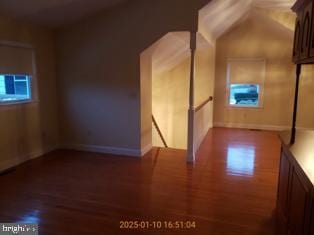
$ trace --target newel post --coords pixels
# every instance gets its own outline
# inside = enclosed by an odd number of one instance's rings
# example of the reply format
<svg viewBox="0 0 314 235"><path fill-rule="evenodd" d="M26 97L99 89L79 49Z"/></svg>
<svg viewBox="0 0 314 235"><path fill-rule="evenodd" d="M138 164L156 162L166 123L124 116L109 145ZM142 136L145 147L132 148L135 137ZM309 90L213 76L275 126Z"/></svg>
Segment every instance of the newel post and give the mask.
<svg viewBox="0 0 314 235"><path fill-rule="evenodd" d="M188 121L188 135L187 156L187 161L190 162L194 162L195 160L195 156L194 135L194 121L195 117L194 102L194 88L195 68L195 62L196 42L196 32L191 32L190 35L190 46L191 54L190 75L190 79L189 96L189 100Z"/></svg>

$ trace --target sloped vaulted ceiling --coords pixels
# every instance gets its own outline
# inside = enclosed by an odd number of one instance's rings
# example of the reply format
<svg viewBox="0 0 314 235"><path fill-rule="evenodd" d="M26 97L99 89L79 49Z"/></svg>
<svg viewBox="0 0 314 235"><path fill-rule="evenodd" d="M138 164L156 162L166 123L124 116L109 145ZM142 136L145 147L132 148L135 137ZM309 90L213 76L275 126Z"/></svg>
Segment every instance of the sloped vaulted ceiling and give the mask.
<svg viewBox="0 0 314 235"><path fill-rule="evenodd" d="M190 34L187 32L173 32L167 34L163 37L156 43L152 57L152 62L153 68L155 73L161 73L173 69L174 67L190 57ZM210 45L202 35L198 33L197 38L197 50L201 50L210 47Z"/></svg>
<svg viewBox="0 0 314 235"><path fill-rule="evenodd" d="M292 31L294 27L295 16L290 9L296 0L213 0L206 6L199 11L199 31L202 33L198 35L198 47L210 46L216 42L214 41L239 23L251 16L254 12L263 15L274 22ZM153 65L155 73L159 73L170 70L190 56L189 45L189 34L187 33L173 32L166 35L158 41L153 54Z"/></svg>
<svg viewBox="0 0 314 235"><path fill-rule="evenodd" d="M228 30L236 23L248 14L251 9L256 7L268 10L275 10L283 12L291 12L290 8L292 7L296 0L222 0L213 0L199 12L199 25L200 31L208 40L213 41L218 38Z"/></svg>
<svg viewBox="0 0 314 235"><path fill-rule="evenodd" d="M297 0L253 0L253 5L256 7L266 8L270 9L285 10L290 10L293 5L296 1Z"/></svg>
<svg viewBox="0 0 314 235"><path fill-rule="evenodd" d="M0 0L0 14L7 15L24 20L38 22L46 26L57 27L72 23L80 19L93 14L100 10L107 9L132 0ZM201 34L210 42L213 42L248 14L252 8L256 7L263 8L270 18L282 23L291 28L293 24L287 24L286 16L281 17L268 11L269 9L274 10L289 11L295 0L213 0L199 12L199 26ZM159 42L153 61L154 65L158 70L163 71L173 67L184 59L188 58L189 54L189 38L183 33L169 33Z"/></svg>
<svg viewBox="0 0 314 235"><path fill-rule="evenodd" d="M189 44L190 37L188 32L175 32L167 34L159 40L153 54L153 68L156 73L160 73L169 70L174 67L178 64L185 59L189 57L189 48L190 42Z"/></svg>
<svg viewBox="0 0 314 235"><path fill-rule="evenodd" d="M108 9L112 7L131 0L0 0L0 13L9 16L33 22L40 22L42 25L56 27L71 23L83 18L94 14L98 11ZM296 0L213 0L201 11L201 15L207 19L212 19L216 25L224 19L225 28L247 11L250 6L273 9L279 9L288 10ZM222 30L215 29L214 33L219 34Z"/></svg>
<svg viewBox="0 0 314 235"><path fill-rule="evenodd" d="M96 13L100 10L108 9L116 5L124 3L129 0L0 0L0 14L27 21L32 22L39 23L45 26L57 27L72 23L85 17L92 15Z"/></svg>

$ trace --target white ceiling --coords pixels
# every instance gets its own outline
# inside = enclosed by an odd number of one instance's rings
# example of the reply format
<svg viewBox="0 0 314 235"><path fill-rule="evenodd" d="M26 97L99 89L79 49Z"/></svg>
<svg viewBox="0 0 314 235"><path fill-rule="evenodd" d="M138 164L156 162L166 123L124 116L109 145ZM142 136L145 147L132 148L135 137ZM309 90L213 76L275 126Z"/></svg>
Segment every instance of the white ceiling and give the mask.
<svg viewBox="0 0 314 235"><path fill-rule="evenodd" d="M274 10L276 9L279 10L290 10L293 5L296 1L297 0L253 0L253 6L257 7L266 8Z"/></svg>
<svg viewBox="0 0 314 235"><path fill-rule="evenodd" d="M128 0L0 0L0 13L11 17L32 22L39 23L46 26L57 27L72 23L83 18L94 14L98 12L112 7ZM211 14L220 19L222 15L230 17L234 20L239 15L246 11L249 5L265 8L278 9L289 9L296 0L214 0L206 6L201 12L207 12L210 16L207 17L212 19ZM237 12L233 10L237 8Z"/></svg>
<svg viewBox="0 0 314 235"><path fill-rule="evenodd" d="M101 10L109 9L130 0L0 0L0 14L6 15L23 20L42 24L43 26L59 27L69 24L94 14ZM206 6L200 10L200 32L206 39L212 43L233 26L244 18L249 13L252 8L257 7L267 9L289 11L295 0L213 0ZM166 34L158 43L153 58L153 65L158 73L172 68L185 59L189 57L189 34L177 32Z"/></svg>
<svg viewBox="0 0 314 235"><path fill-rule="evenodd" d="M101 10L105 10L114 6L122 3L128 0L0 0L0 14L11 17L26 21L32 22L46 26L57 27L72 23L83 18L94 14Z"/></svg>
<svg viewBox="0 0 314 235"><path fill-rule="evenodd" d="M190 38L189 33L185 32L174 32L167 34L159 40L156 44L152 58L153 71L156 73L161 73L170 70L185 59L189 57L190 53L189 52L190 47L189 44Z"/></svg>
<svg viewBox="0 0 314 235"><path fill-rule="evenodd" d="M293 30L294 24L294 15L290 9L296 0L213 0L200 11L200 34L198 34L197 47L199 49L210 46L215 43L215 40L236 25L249 17L258 8L258 12L273 21L290 30ZM175 32L167 34L156 43L153 55L153 69L155 73L161 73L172 69L190 56L189 42L190 40L189 33L185 32Z"/></svg>
<svg viewBox="0 0 314 235"><path fill-rule="evenodd" d="M154 73L161 73L173 69L174 67L190 57L190 34L187 32L173 32L167 34L163 37L157 42L155 43L154 47L154 51L152 55L152 64ZM201 34L197 34L197 50L201 50L210 47L210 45L207 41Z"/></svg>
<svg viewBox="0 0 314 235"><path fill-rule="evenodd" d="M200 10L199 15L199 25L201 33L210 41L213 41L218 38L224 33L228 30L236 23L249 13L251 9L256 7L265 9L272 10L287 12L291 9L296 0L213 0L208 4L204 8Z"/></svg>

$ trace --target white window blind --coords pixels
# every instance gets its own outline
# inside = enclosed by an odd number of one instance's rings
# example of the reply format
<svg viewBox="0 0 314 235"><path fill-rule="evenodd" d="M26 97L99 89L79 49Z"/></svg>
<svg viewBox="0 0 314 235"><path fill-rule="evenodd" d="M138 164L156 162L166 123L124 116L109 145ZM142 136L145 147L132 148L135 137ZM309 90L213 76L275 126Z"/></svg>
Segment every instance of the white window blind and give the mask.
<svg viewBox="0 0 314 235"><path fill-rule="evenodd" d="M261 85L264 83L265 77L265 60L263 59L232 59L228 60L228 80L229 84L257 84Z"/></svg>
<svg viewBox="0 0 314 235"><path fill-rule="evenodd" d="M34 71L33 70L33 50L28 48L18 47L9 46L5 45L0 45L0 74L23 74L32 75Z"/></svg>

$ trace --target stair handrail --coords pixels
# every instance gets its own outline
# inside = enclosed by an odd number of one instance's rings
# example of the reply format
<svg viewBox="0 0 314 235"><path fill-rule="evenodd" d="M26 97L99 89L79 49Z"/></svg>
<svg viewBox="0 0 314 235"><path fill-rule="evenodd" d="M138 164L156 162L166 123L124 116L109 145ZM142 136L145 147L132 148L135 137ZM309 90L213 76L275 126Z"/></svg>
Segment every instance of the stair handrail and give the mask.
<svg viewBox="0 0 314 235"><path fill-rule="evenodd" d="M163 143L165 148L168 148L168 146L162 133L154 116L152 114L152 121L158 133L158 134L160 137Z"/></svg>

